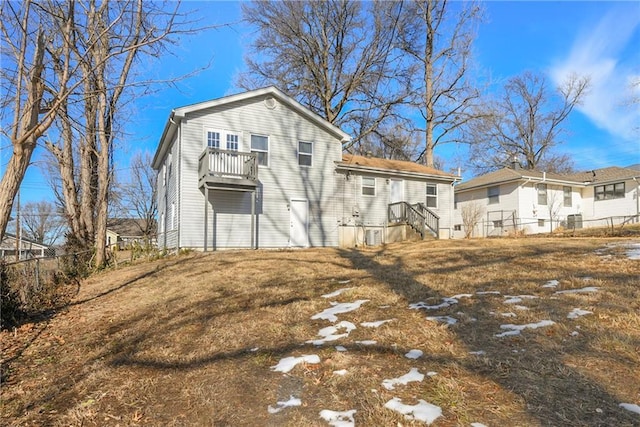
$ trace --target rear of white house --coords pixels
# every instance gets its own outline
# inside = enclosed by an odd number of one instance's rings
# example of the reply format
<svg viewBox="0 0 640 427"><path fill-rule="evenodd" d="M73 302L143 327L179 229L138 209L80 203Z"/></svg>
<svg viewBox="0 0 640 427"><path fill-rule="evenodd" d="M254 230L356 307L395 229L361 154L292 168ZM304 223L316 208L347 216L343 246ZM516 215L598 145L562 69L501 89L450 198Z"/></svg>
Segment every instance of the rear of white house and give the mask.
<svg viewBox="0 0 640 427"><path fill-rule="evenodd" d="M591 227L629 222L638 222L640 207L638 203L638 183L640 172L632 169L613 167L568 175L562 175L512 167L499 170L457 185L455 189L454 237L463 237L468 230L471 236L496 236L517 232L528 234L549 232L559 227L572 228ZM475 221L464 220L474 213L478 216Z"/></svg>
<svg viewBox="0 0 640 427"><path fill-rule="evenodd" d="M389 202L404 202L412 207L393 210L394 221L409 224L408 218L423 237L427 234L449 236L453 198L452 184L457 177L431 169L410 170L408 161L365 166L364 156L359 163L342 155L342 145L350 140L349 135L307 109L275 87L269 87L174 109L170 114L153 160L153 168L158 171L157 191L158 211L158 245L162 247L207 250L227 248L270 248L354 245L364 242L364 236L358 237L365 227L383 231L389 224ZM375 244L389 241L385 233ZM434 215L439 217L438 223L426 221ZM416 211L424 224L416 225ZM361 230L345 232L348 227ZM350 233L356 237L343 239Z"/></svg>

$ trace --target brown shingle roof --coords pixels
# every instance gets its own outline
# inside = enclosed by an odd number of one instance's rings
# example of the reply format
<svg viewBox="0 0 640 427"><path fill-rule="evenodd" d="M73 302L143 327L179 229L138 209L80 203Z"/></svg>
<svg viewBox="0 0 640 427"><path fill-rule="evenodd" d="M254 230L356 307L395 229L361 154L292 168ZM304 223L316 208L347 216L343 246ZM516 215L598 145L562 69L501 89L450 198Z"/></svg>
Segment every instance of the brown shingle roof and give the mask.
<svg viewBox="0 0 640 427"><path fill-rule="evenodd" d="M619 180L629 179L640 176L640 171L634 169L618 167L614 166L590 171L585 171L573 174L567 175L568 178L579 182L593 182L593 183L614 181Z"/></svg>
<svg viewBox="0 0 640 427"><path fill-rule="evenodd" d="M408 161L392 160L373 157L367 157L348 154L343 154L343 161L338 163L340 165L346 167L353 165L362 167L389 171L406 172L445 177L448 178L455 179L456 176L436 169Z"/></svg>
<svg viewBox="0 0 640 427"><path fill-rule="evenodd" d="M121 236L134 237L143 237L142 231L146 225L146 220L142 219L130 218L113 218L108 220L107 224L107 228Z"/></svg>
<svg viewBox="0 0 640 427"><path fill-rule="evenodd" d="M516 180L532 178L541 180L543 179L559 181L575 181L567 176L549 172L543 172L535 170L505 168L483 175L462 183L456 186L456 191L459 191L467 189L488 186ZM582 183L582 181L577 181L576 183Z"/></svg>

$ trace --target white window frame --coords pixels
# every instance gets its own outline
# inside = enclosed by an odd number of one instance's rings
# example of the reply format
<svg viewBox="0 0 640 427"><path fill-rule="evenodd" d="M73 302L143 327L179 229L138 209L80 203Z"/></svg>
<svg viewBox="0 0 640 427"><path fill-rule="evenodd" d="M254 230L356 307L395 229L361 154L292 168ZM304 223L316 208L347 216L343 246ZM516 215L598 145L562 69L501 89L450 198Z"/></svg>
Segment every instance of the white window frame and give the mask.
<svg viewBox="0 0 640 427"><path fill-rule="evenodd" d="M426 191L425 204L427 208L431 208L436 209L438 208L438 189L437 184L426 184ZM435 206L429 206L429 202L427 202L431 199L435 201ZM433 188L435 192L434 194L429 194L429 188Z"/></svg>
<svg viewBox="0 0 640 427"><path fill-rule="evenodd" d="M537 198L538 205L542 205L546 206L548 203L548 188L547 184L542 183L538 183L536 186L536 190Z"/></svg>
<svg viewBox="0 0 640 427"><path fill-rule="evenodd" d="M375 197L377 192L376 185L376 178L374 177L366 176L362 176L361 181L361 193L363 196L370 197ZM373 194L367 194L365 193L365 189L371 189L373 190ZM373 184L373 185L369 184L365 184L365 180L372 180Z"/></svg>
<svg viewBox="0 0 640 427"><path fill-rule="evenodd" d="M314 146L313 142L303 141L298 141L298 151L297 149L298 157L298 165L302 167L313 167L313 156ZM305 152L301 152L301 144L309 144L311 148L311 152L309 153ZM301 164L301 156L308 157L310 158L310 163L309 165L303 164Z"/></svg>
<svg viewBox="0 0 640 427"><path fill-rule="evenodd" d="M209 148L220 149L220 145L222 138L222 132L218 130L210 129L205 129L205 136L204 140L205 148ZM210 138L210 134L217 134L217 147L215 143L216 142L215 138ZM210 144L213 140L214 144L212 145Z"/></svg>
<svg viewBox="0 0 640 427"><path fill-rule="evenodd" d="M226 150L231 151L239 151L239 145L240 137L238 133L229 132L225 134L226 146Z"/></svg>
<svg viewBox="0 0 640 427"><path fill-rule="evenodd" d="M203 130L203 141L204 149L211 148L220 150L239 151L242 149L242 132L235 131L231 130L227 130L216 128L211 128L205 127ZM209 133L217 133L219 138L218 141L218 145L216 146L209 145ZM233 136L237 138L236 145L237 143L237 149L230 148L229 143L229 136Z"/></svg>
<svg viewBox="0 0 640 427"><path fill-rule="evenodd" d="M488 203L489 205L494 204L499 204L500 194L500 186L493 186L487 188L487 195Z"/></svg>
<svg viewBox="0 0 640 427"><path fill-rule="evenodd" d="M563 203L564 207L572 207L572 187L570 186L563 186Z"/></svg>
<svg viewBox="0 0 640 427"><path fill-rule="evenodd" d="M625 198L626 190L624 181L610 184L600 185L594 187L594 200L596 201L609 200L621 198Z"/></svg>
<svg viewBox="0 0 640 427"><path fill-rule="evenodd" d="M269 167L270 163L270 155L269 150L270 142L270 138L268 135L254 134L250 134L250 152L254 153L265 153L266 163L264 165L259 162L259 154L258 155L258 165L264 167ZM262 138L266 138L266 150L255 148L253 146L253 136Z"/></svg>

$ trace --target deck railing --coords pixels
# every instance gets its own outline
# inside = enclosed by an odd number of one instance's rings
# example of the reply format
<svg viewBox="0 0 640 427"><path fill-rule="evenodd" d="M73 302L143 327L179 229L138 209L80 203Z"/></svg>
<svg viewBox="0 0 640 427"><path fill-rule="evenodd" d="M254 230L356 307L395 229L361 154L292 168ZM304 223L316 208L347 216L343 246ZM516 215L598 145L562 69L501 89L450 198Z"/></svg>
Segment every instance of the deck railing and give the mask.
<svg viewBox="0 0 640 427"><path fill-rule="evenodd" d="M413 205L406 202L396 202L388 205L388 220L390 224L397 223L405 223L412 227L415 231L419 233L422 238L426 237L427 228L438 238L439 217L425 206L421 202Z"/></svg>
<svg viewBox="0 0 640 427"><path fill-rule="evenodd" d="M258 171L257 154L230 150L223 150L208 147L204 150L199 159L199 178L202 179L206 177L232 178L247 179L253 181L257 181L258 177Z"/></svg>

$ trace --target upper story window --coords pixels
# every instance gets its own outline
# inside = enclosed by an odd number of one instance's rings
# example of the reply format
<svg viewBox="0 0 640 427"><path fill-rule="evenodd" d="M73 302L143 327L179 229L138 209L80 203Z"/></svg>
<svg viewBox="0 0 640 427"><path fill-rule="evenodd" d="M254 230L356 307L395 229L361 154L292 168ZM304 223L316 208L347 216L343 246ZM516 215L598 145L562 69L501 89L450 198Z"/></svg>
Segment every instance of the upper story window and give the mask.
<svg viewBox="0 0 640 427"><path fill-rule="evenodd" d="M229 150L234 151L238 151L239 147L239 137L237 134L229 133L226 136L226 149Z"/></svg>
<svg viewBox="0 0 640 427"><path fill-rule="evenodd" d="M547 185L545 184L537 184L536 189L537 187L537 194L538 204L541 205L547 205Z"/></svg>
<svg viewBox="0 0 640 427"><path fill-rule="evenodd" d="M298 144L298 164L302 166L312 166L313 144L309 142L304 142L300 141Z"/></svg>
<svg viewBox="0 0 640 427"><path fill-rule="evenodd" d="M500 187L498 186L488 187L487 192L488 204L495 204L499 203Z"/></svg>
<svg viewBox="0 0 640 427"><path fill-rule="evenodd" d="M266 136L255 135L251 135L251 153L257 153L257 157L258 165L263 166L268 166L269 160L268 152L269 148L269 138Z"/></svg>
<svg viewBox="0 0 640 427"><path fill-rule="evenodd" d="M437 185L435 184L427 184L426 187L426 206L429 208L437 208Z"/></svg>
<svg viewBox="0 0 640 427"><path fill-rule="evenodd" d="M375 178L371 177L362 177L362 195L371 196L375 196L376 192L376 182Z"/></svg>
<svg viewBox="0 0 640 427"><path fill-rule="evenodd" d="M595 199L596 201L613 199L625 197L625 185L624 181L619 183L611 184L599 186L595 186Z"/></svg>
<svg viewBox="0 0 640 427"><path fill-rule="evenodd" d="M563 205L566 207L571 207L572 205L572 187L568 186L563 186Z"/></svg>
<svg viewBox="0 0 640 427"><path fill-rule="evenodd" d="M214 131L207 131L206 134L207 143L207 147L212 148L219 149L220 147L220 132Z"/></svg>

